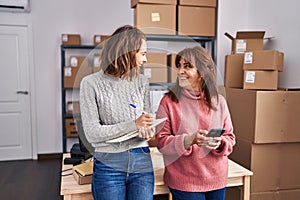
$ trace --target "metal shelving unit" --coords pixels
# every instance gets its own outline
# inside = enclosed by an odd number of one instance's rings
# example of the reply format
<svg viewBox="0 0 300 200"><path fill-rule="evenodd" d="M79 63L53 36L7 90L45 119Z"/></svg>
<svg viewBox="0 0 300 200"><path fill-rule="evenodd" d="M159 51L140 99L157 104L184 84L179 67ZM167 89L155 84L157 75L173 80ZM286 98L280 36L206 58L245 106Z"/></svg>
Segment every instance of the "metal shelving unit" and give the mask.
<svg viewBox="0 0 300 200"><path fill-rule="evenodd" d="M62 132L63 148L63 152L67 152L67 141L68 137L66 136L66 132L65 119L78 117L80 114L75 115L71 114L66 113L66 97L67 93L71 93L76 90L79 91L79 88L65 88L64 85L64 68L66 65L66 57L67 51L78 50L82 50L90 52L94 50L101 50L101 46L87 45L61 45L60 47L61 53L60 51L61 59L61 90L62 112ZM215 53L215 41L216 37L189 36L173 35L154 35L150 34L152 35L146 35L148 41L153 41L176 42L195 42L199 43L205 48L209 49L211 53L213 59L216 60ZM166 87L167 87L171 84L166 83ZM152 87L154 86L155 88L155 83Z"/></svg>

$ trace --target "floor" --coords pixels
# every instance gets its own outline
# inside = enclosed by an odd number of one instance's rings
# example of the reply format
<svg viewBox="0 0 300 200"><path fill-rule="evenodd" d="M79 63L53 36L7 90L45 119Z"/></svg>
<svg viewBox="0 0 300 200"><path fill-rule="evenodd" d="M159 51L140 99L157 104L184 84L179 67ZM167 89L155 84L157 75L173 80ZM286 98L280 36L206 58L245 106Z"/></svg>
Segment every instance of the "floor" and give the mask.
<svg viewBox="0 0 300 200"><path fill-rule="evenodd" d="M44 158L37 160L9 161L0 162L0 171L2 174L0 180L0 199L7 200L60 200L64 199L60 195L60 182L61 160L60 156L54 156L57 158L46 159ZM165 195L154 196L154 200L166 200L169 198Z"/></svg>

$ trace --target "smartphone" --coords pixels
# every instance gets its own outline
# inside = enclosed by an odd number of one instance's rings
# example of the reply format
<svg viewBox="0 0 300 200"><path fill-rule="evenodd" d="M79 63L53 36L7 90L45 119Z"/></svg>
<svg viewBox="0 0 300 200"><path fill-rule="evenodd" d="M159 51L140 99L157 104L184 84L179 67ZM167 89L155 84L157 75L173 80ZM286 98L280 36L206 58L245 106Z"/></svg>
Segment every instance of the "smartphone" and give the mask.
<svg viewBox="0 0 300 200"><path fill-rule="evenodd" d="M221 128L217 128L215 129L211 129L206 136L207 137L220 137L222 134L223 133L225 132L225 129Z"/></svg>

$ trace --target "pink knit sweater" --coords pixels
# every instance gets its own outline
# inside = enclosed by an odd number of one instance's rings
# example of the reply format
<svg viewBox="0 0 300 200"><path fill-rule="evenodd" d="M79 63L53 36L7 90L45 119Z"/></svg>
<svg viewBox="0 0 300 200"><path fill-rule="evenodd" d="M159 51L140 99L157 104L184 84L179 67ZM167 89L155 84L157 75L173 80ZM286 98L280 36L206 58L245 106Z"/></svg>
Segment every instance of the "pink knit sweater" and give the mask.
<svg viewBox="0 0 300 200"><path fill-rule="evenodd" d="M235 136L233 133L233 128L229 111L225 100L223 96L219 95L219 103L214 97L213 102L217 110L211 110L208 114L208 106L198 97L193 95L184 89L178 103L172 102L168 96L164 96L160 103L156 118L168 117L168 120L163 124L157 127L156 141L159 151L163 154L165 167L164 182L170 187L178 190L192 192L204 192L219 189L225 187L227 183L228 171L228 160L227 156L231 153L235 144ZM209 130L213 128L220 128L223 127L226 131L223 133L221 146L216 150L209 150L204 147L199 148L196 144L191 146L186 150L184 147L184 135L193 133L200 129Z"/></svg>

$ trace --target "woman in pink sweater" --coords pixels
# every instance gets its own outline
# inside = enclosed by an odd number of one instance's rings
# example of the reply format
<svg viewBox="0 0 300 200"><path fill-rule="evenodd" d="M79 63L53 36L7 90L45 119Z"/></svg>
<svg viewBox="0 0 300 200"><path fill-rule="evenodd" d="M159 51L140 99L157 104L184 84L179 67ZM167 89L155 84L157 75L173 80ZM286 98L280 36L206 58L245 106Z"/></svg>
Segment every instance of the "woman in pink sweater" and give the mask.
<svg viewBox="0 0 300 200"><path fill-rule="evenodd" d="M178 53L175 60L178 77L175 85L163 98L160 103L157 114L157 118L167 117L168 119L164 124L157 127L156 141L159 151L163 154L165 167L164 181L168 186L172 194L174 200L221 200L225 199L226 188L228 173L228 156L232 151L235 144L235 136L229 111L224 97L218 94L216 79L215 65L208 51L200 46L191 48L187 48ZM206 137L207 131L213 128L222 128L226 131L219 137Z"/></svg>

